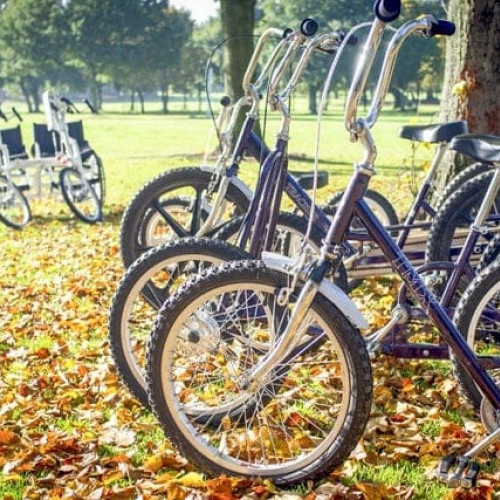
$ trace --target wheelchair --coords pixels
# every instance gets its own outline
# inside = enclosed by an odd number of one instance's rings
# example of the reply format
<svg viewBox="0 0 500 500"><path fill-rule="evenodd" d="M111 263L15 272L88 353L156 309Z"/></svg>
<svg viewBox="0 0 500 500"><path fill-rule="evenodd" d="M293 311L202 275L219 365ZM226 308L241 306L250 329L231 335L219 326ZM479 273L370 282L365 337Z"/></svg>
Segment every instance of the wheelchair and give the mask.
<svg viewBox="0 0 500 500"><path fill-rule="evenodd" d="M42 100L45 113L46 124L33 124L34 143L29 155L23 140L20 126L0 131L0 221L12 228L21 229L31 220L32 216L28 199L50 197L59 193L76 217L87 223L93 223L102 220L102 209L105 193L105 181L102 161L84 137L82 121L65 122L67 113L74 112L77 108L67 98L61 97L50 91L45 91L42 96Z"/></svg>

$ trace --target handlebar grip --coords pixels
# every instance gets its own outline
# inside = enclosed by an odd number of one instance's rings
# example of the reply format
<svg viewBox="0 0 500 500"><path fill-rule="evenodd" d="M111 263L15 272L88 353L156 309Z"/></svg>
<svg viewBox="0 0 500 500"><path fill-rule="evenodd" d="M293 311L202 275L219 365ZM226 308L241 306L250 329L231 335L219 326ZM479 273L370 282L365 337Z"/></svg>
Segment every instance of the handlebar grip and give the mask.
<svg viewBox="0 0 500 500"><path fill-rule="evenodd" d="M84 98L86 99L83 99L84 104L88 107L92 114L98 114L97 109L92 105L88 99L89 98Z"/></svg>
<svg viewBox="0 0 500 500"><path fill-rule="evenodd" d="M63 96L61 96L60 99L62 102L69 106L74 106L72 102L67 97Z"/></svg>
<svg viewBox="0 0 500 500"><path fill-rule="evenodd" d="M318 29L318 24L315 20L310 18L306 18L301 22L300 29L301 33L305 36L310 37L316 34L316 33Z"/></svg>
<svg viewBox="0 0 500 500"><path fill-rule="evenodd" d="M7 117L1 109L0 112L0 119L1 117L4 121L8 121Z"/></svg>
<svg viewBox="0 0 500 500"><path fill-rule="evenodd" d="M357 45L358 41L358 38L354 35L350 35L347 41L347 45L349 45L353 46Z"/></svg>
<svg viewBox="0 0 500 500"><path fill-rule="evenodd" d="M14 106L11 108L13 113L20 122L24 121L23 120L21 116L15 107Z"/></svg>
<svg viewBox="0 0 500 500"><path fill-rule="evenodd" d="M229 96L223 96L220 100L220 104L225 107L229 106L231 102L231 100Z"/></svg>
<svg viewBox="0 0 500 500"><path fill-rule="evenodd" d="M282 38L283 40L285 39L295 31L291 28L287 28L283 30Z"/></svg>
<svg viewBox="0 0 500 500"><path fill-rule="evenodd" d="M385 23L391 22L395 20L399 17L401 9L401 0L376 0L373 8L375 16L381 21Z"/></svg>
<svg viewBox="0 0 500 500"><path fill-rule="evenodd" d="M452 36L455 32L455 23L445 20L438 20L432 23L432 26L429 33L429 36L439 35L448 36Z"/></svg>

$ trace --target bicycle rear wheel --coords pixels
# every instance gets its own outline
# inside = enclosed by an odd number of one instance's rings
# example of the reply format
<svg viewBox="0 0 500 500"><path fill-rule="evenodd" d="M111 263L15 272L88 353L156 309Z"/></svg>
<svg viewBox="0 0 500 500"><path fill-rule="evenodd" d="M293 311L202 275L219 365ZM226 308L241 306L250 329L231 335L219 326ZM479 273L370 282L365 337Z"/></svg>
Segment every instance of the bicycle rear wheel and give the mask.
<svg viewBox="0 0 500 500"><path fill-rule="evenodd" d="M248 258L248 254L229 244L210 239L183 238L154 248L144 254L127 269L114 294L108 318L108 332L112 354L122 380L145 407L149 408L149 404L144 373L146 342L158 312L165 300L191 277L208 267L232 260L240 260Z"/></svg>
<svg viewBox="0 0 500 500"><path fill-rule="evenodd" d="M454 316L454 322L476 355L490 356L500 359L500 262L496 261L479 273L476 277L460 301ZM471 406L477 410L481 407L482 394L464 367L452 355L453 369L462 394ZM500 369L489 369L489 374L500 384Z"/></svg>
<svg viewBox="0 0 500 500"><path fill-rule="evenodd" d="M147 378L152 404L165 434L190 462L213 476L223 474L269 478L281 486L322 477L346 459L362 435L370 413L372 388L371 370L365 344L359 333L334 305L318 294L301 329L299 346L258 381L249 383L248 377L252 370L266 359L279 337L295 298L286 306L278 302L279 290L289 285L290 276L266 268L262 263L251 261L230 264L205 272L162 307L148 342L147 363Z"/></svg>

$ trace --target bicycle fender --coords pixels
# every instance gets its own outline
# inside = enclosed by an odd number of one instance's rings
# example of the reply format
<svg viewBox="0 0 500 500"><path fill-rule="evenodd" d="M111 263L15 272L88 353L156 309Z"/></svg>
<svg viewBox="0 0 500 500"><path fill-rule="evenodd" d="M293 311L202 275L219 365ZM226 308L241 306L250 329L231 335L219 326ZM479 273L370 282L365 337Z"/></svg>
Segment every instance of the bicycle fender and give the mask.
<svg viewBox="0 0 500 500"><path fill-rule="evenodd" d="M368 327L368 323L359 310L356 305L341 288L331 281L324 279L319 286L319 292L339 309L345 315L352 325L360 329L364 329ZM279 271L288 274L297 262L293 259L283 255L271 252L262 252L262 261L271 269Z"/></svg>
<svg viewBox="0 0 500 500"><path fill-rule="evenodd" d="M249 200L251 200L253 196L253 193L251 189L239 178L235 176L233 176L230 180L231 184L235 185L247 198ZM200 169L204 171L212 172L215 170L211 167L207 166L201 166Z"/></svg>

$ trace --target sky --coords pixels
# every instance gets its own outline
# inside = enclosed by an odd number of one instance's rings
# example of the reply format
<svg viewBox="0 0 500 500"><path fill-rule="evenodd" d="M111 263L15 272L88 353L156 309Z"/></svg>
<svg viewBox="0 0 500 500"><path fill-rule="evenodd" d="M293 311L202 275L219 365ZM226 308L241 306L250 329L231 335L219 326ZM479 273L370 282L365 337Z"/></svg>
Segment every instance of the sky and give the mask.
<svg viewBox="0 0 500 500"><path fill-rule="evenodd" d="M177 8L183 8L187 10L191 11L191 15L194 20L198 23L205 21L209 17L216 14L217 8L217 4L212 0L170 0L169 4Z"/></svg>

